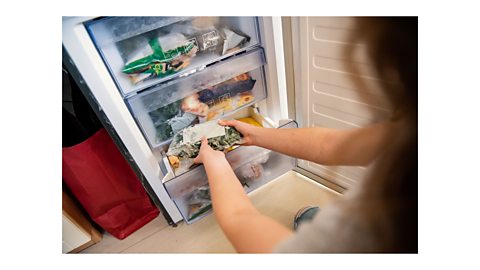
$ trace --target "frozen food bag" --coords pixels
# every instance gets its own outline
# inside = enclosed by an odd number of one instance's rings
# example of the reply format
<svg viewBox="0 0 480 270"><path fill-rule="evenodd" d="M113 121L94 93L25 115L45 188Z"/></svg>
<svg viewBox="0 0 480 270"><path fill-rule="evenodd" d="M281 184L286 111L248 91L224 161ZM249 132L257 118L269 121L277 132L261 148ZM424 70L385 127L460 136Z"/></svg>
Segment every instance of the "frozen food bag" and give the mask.
<svg viewBox="0 0 480 270"><path fill-rule="evenodd" d="M250 41L250 37L242 33L236 32L226 28L222 28L225 38L223 45L223 48L222 55L226 54L237 49L242 46L246 43Z"/></svg>
<svg viewBox="0 0 480 270"><path fill-rule="evenodd" d="M179 100L150 112L149 111L149 115L156 130L156 141L159 143L169 139L176 133L184 128L189 126L193 124L199 120L196 115L186 112L184 112L180 109L181 105L181 100Z"/></svg>
<svg viewBox="0 0 480 270"><path fill-rule="evenodd" d="M193 161L200 151L201 141L201 137L206 137L210 146L215 150L223 151L241 142L242 136L235 128L227 126L222 126L217 123L217 121L209 121L204 123L195 125L184 129L179 132L174 136L167 152L168 158L177 175L186 171L193 165Z"/></svg>
<svg viewBox="0 0 480 270"><path fill-rule="evenodd" d="M198 97L201 102L208 104L223 97L232 97L240 93L251 90L254 86L256 81L248 73L244 73L235 77L231 79L203 90L198 93Z"/></svg>
<svg viewBox="0 0 480 270"><path fill-rule="evenodd" d="M193 94L183 99L181 107L183 111L191 113L200 116L205 117L208 113L209 108L208 105L200 101L199 98L198 94Z"/></svg>
<svg viewBox="0 0 480 270"><path fill-rule="evenodd" d="M200 147L202 137L206 137L210 146L215 150L222 151L236 144L240 143L242 136L234 127L224 126L219 125L216 121L210 121L181 130L175 135L169 147L167 154L169 156L176 156L180 158L195 158L198 154Z"/></svg>
<svg viewBox="0 0 480 270"><path fill-rule="evenodd" d="M250 161L250 162L244 165L235 171L235 173L241 182L244 184L249 181L262 179L262 178L264 174L264 169L263 164L265 164L269 159L271 150L265 150L263 155Z"/></svg>
<svg viewBox="0 0 480 270"><path fill-rule="evenodd" d="M180 43L175 47L167 50L163 49L159 38L153 38L148 43L153 53L142 58L133 61L126 64L122 70L122 72L129 75L133 83L137 83L151 78L162 77L173 74L188 66L191 58L195 56L198 49L196 43L192 40L186 40ZM146 51L143 47L141 50Z"/></svg>
<svg viewBox="0 0 480 270"><path fill-rule="evenodd" d="M187 199L187 200L189 207L188 216L188 220L192 220L194 219L203 213L211 209L211 203L210 190L208 185L204 185L204 186L199 187L192 192Z"/></svg>

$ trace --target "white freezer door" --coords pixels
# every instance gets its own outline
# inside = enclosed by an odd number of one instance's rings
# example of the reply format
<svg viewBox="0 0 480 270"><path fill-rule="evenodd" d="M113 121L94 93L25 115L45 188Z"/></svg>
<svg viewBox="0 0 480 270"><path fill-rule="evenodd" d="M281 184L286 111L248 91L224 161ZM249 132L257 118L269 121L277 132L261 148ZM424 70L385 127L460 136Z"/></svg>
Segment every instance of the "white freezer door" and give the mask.
<svg viewBox="0 0 480 270"><path fill-rule="evenodd" d="M350 17L296 17L291 20L292 45L294 68L295 98L296 117L300 127L312 127L317 126L341 129L349 129L364 126L375 121L374 115L382 117L390 114L389 107L379 88L378 79L371 64L367 58L364 44L353 43L349 40L354 31L354 19ZM348 189L354 183L363 177L366 171L365 167L341 166L323 166L312 162L299 160L298 167L320 176L343 188ZM347 58L344 53L347 49L354 49L353 60ZM353 73L346 68L346 64L353 65L358 71ZM366 87L362 87L355 83L356 79L360 79L366 83ZM358 95L362 92L362 98Z"/></svg>

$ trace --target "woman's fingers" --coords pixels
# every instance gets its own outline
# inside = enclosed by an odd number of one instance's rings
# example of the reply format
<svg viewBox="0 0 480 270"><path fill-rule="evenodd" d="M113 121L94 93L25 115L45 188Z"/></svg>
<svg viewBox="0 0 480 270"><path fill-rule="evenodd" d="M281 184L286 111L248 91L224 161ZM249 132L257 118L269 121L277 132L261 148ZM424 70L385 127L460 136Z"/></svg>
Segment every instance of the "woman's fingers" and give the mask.
<svg viewBox="0 0 480 270"><path fill-rule="evenodd" d="M223 126L235 126L237 121L238 120L222 120L222 119L218 121L219 124Z"/></svg>
<svg viewBox="0 0 480 270"><path fill-rule="evenodd" d="M206 137L202 137L201 141L201 145L199 153L195 159L194 158L194 163L203 163L203 153L204 151L208 151L208 149L205 149L211 147L208 144L208 139L207 141Z"/></svg>
<svg viewBox="0 0 480 270"><path fill-rule="evenodd" d="M197 164L203 163L199 154L196 158L195 156L194 163Z"/></svg>

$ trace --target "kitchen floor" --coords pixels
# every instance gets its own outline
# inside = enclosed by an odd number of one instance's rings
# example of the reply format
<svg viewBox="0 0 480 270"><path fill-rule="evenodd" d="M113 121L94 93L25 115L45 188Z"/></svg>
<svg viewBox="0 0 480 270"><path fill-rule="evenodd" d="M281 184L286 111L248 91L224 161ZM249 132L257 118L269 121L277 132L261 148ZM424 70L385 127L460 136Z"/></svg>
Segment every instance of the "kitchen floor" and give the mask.
<svg viewBox="0 0 480 270"><path fill-rule="evenodd" d="M168 225L161 215L128 237L123 240L119 240L108 234L104 234L102 241L82 251L81 253L234 253L235 251L217 224L214 215L210 215L190 225L181 222L175 228ZM317 205L323 207L342 195L323 186L300 174L291 171L278 178L249 194L254 204L259 211L287 226L292 227L292 221L295 214L301 207L309 205Z"/></svg>

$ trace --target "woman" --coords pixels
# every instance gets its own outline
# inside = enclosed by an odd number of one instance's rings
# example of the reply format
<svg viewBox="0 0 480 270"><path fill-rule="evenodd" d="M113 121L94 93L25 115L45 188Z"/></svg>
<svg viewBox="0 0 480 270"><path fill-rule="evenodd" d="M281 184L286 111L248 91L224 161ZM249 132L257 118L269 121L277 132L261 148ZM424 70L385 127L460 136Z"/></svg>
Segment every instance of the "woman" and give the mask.
<svg viewBox="0 0 480 270"><path fill-rule="evenodd" d="M293 252L297 253L310 252L417 252L417 17L379 18L357 18L358 32L362 34L351 38L366 41L368 52L384 84L383 88L386 96L394 108L392 117L384 122L353 130L336 130L324 128L274 129L256 127L237 121L220 121L220 124L232 126L244 135L244 145L256 145L299 158L327 165L370 165L370 174L345 194L344 198L321 210L310 223L302 225L296 232L261 214L255 209L222 153L211 149L204 138L196 163L203 163L208 176L214 212L221 228L238 252ZM400 82L395 84L387 83L393 81Z"/></svg>

